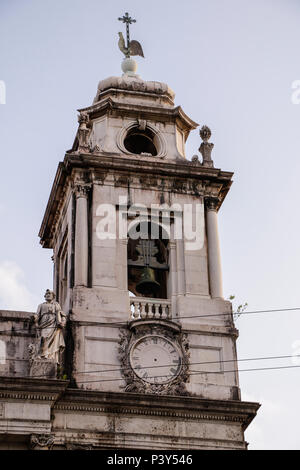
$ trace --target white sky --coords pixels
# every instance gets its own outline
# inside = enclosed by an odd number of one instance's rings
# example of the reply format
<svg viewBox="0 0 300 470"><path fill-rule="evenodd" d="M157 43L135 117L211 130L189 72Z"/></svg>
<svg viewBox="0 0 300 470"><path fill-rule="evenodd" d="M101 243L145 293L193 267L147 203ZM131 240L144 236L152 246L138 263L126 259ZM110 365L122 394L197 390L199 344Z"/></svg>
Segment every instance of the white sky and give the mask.
<svg viewBox="0 0 300 470"><path fill-rule="evenodd" d="M51 252L40 247L37 235L58 163L72 145L77 126L77 109L92 103L99 80L112 75L120 75L121 54L117 47L118 33L124 27L117 20L126 10L139 21L132 28L132 37L142 43L146 59L139 58L139 73L144 80L166 81L176 93L176 101L196 123L209 125L213 133L211 141L215 143L213 158L217 167L235 172L234 183L219 215L225 294L234 294L239 302L248 301L248 310L272 308L300 307L299 235L300 231L298 176L300 169L300 106L291 103L292 82L300 78L299 54L300 42L300 2L295 0L231 0L141 1L127 0L125 8L123 1L79 0L0 0L0 79L5 81L7 93L5 105L0 105L0 147L1 169L0 202L1 234L0 257L0 308L34 310L46 287L52 286L52 271ZM240 376L243 398L261 402L263 406L246 435L252 449L300 449L300 440L296 417L300 414L299 393L299 368L277 371L241 372ZM239 358L293 354L293 342L300 340L300 312L251 315L237 321L240 334L238 342ZM289 359L241 363L240 368L293 364ZM193 131L187 143L188 158L196 153L200 143L198 131Z"/></svg>

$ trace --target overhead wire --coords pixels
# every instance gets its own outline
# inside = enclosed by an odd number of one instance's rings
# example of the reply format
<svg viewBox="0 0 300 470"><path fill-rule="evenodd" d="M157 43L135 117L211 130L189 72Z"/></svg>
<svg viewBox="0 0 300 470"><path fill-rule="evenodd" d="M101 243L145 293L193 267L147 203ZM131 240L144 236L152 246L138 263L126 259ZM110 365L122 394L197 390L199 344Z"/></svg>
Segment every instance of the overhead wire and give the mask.
<svg viewBox="0 0 300 470"><path fill-rule="evenodd" d="M239 313L240 312L232 312L216 313L200 315L184 316L179 316L172 318L165 318L168 320L174 320L172 321L199 318L203 318L225 316L230 316L232 317L237 316L240 318L246 315L262 314L266 313L270 313L287 312L296 311L300 310L300 307L293 308L271 309L261 310L257 310ZM109 325L114 325L125 326L132 321L143 320L140 318L132 318L132 316L129 320L125 321L115 321L109 322ZM10 330L0 330L0 333L11 333L23 331L28 332L29 328L21 328L19 329L12 326ZM97 322L98 325L101 324L108 326L108 322ZM162 319L159 315L158 317L150 317L147 319ZM30 318L29 317L28 320L22 320L30 322ZM56 327L47 327L50 328L57 328Z"/></svg>
<svg viewBox="0 0 300 470"><path fill-rule="evenodd" d="M187 365L189 366L202 365L221 364L235 362L235 363L244 362L256 361L269 360L281 359L296 358L300 358L300 354L294 354L292 355L268 356L237 359L232 359L216 361L211 361L191 362L187 363L182 361L181 366ZM129 367L121 368L119 367L111 369L106 369L87 371L74 371L75 375L90 374L94 374L112 372L123 372L129 370L135 371L135 368ZM175 364L168 363L170 364L147 366L142 366L138 368L138 370L145 369L153 369L169 367ZM201 373L218 373L229 372L225 370L221 370L219 371L201 371ZM27 359L16 359L10 358L6 360L14 361L17 360L22 361L29 360ZM40 375L34 377L43 377L48 375L46 374ZM239 373L239 368L235 370ZM198 373L199 371L193 371Z"/></svg>

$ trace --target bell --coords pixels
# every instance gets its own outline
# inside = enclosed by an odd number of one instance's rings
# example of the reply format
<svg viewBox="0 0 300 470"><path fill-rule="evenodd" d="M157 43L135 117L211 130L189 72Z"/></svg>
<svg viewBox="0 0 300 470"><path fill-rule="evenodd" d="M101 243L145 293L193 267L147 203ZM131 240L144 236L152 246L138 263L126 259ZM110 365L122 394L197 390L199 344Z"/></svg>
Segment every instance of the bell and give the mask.
<svg viewBox="0 0 300 470"><path fill-rule="evenodd" d="M156 295L160 287L160 285L155 279L155 273L154 269L148 267L144 267L142 272L140 281L137 283L136 287L136 291L141 294L145 296L151 297Z"/></svg>

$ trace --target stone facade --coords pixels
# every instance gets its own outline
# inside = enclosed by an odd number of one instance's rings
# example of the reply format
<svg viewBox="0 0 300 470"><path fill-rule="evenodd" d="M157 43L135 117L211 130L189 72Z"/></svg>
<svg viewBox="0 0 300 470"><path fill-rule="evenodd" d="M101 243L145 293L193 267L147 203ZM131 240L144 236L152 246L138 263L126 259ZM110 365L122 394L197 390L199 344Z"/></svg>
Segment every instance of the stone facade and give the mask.
<svg viewBox="0 0 300 470"><path fill-rule="evenodd" d="M174 106L174 93L165 83L149 82L125 74L121 77L111 77L100 82L93 105L80 110L78 132L72 148L59 165L40 231L42 247L53 249L54 271L54 289L62 309L67 315L66 344L64 373L69 380L29 378L28 345L35 333L28 312L1 312L0 321L5 347L4 360L0 367L3 378L0 396L0 432L8 437L0 441L0 446L19 445L34 448L80 448L217 449L245 449L244 430L255 416L259 404L241 402L237 368L236 341L238 333L234 325L231 303L223 299L217 215L232 182L232 173L215 168L211 156L213 144L207 142L210 136L209 128L203 128L202 163L196 158L186 160L185 143L189 133L198 126L180 108ZM128 225L131 219L129 206L143 206L147 218L152 204L168 206L171 224L168 245L165 298L130 296L128 288L129 265L128 236L104 239L99 236L99 226L104 215L102 211L105 204L114 208L116 230L119 234L124 214ZM179 352L181 368L176 377L159 385L159 376L151 383L137 377L128 358L135 342L147 336L152 339L163 338ZM197 249L188 249L188 241L175 236L175 212L188 205L195 216L196 205L200 210L201 243ZM186 212L180 214L182 227L186 222ZM25 399L29 408L20 411ZM12 413L11 402L16 404Z"/></svg>

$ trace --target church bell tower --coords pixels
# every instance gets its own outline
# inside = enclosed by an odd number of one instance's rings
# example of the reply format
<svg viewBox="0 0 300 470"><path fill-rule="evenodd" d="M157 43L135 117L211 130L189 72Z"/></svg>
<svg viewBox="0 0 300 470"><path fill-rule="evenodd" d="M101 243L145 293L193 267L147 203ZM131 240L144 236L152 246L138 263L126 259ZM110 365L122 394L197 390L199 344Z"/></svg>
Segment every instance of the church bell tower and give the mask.
<svg viewBox="0 0 300 470"><path fill-rule="evenodd" d="M96 448L197 449L246 449L244 431L256 414L258 404L241 401L237 367L236 341L238 332L234 324L231 303L223 298L218 226L218 213L231 186L233 173L220 170L212 160L211 132L205 125L201 129L200 155L187 160L184 146L190 132L199 126L174 103L175 94L167 84L155 81L145 81L136 74L136 64L131 55L144 55L140 43L129 39L129 24L134 21L127 14L121 19L127 26L127 45L120 32L119 46L125 57L122 64L123 76L105 78L100 82L92 105L79 110L79 125L73 146L59 164L40 231L41 246L53 249L54 271L54 291L63 310L68 316L69 329L65 362L65 369L70 381L69 399L75 408L83 442ZM54 428L60 426L65 415L64 434L75 437L76 427L67 409L61 405L55 412Z"/></svg>

